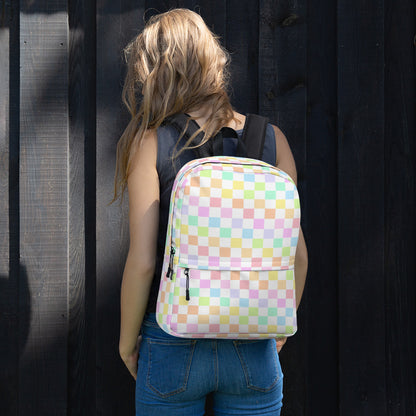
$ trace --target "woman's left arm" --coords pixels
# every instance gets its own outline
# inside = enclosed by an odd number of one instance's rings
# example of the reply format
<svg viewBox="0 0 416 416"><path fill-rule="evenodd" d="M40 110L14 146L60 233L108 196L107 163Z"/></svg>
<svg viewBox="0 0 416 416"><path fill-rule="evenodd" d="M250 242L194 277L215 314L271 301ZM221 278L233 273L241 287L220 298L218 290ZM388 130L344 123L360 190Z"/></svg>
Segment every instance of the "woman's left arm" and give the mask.
<svg viewBox="0 0 416 416"><path fill-rule="evenodd" d="M130 173L128 179L129 213L130 245L123 275L121 290L121 318L119 348L120 355L132 376L136 379L137 374L138 342L139 332L146 309L155 267L156 247L159 216L159 182L156 167L157 143L156 131L149 130L145 135L142 142L133 158Z"/></svg>

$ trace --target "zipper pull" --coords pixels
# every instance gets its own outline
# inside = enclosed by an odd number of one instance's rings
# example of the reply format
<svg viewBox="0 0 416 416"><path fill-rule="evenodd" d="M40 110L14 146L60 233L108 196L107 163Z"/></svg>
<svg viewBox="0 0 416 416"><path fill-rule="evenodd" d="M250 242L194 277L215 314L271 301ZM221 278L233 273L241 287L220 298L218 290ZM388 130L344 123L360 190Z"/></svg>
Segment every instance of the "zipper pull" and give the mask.
<svg viewBox="0 0 416 416"><path fill-rule="evenodd" d="M171 246L170 253L169 263L166 275L166 277L171 279L172 281L173 275L173 263L175 252L175 250L173 246Z"/></svg>
<svg viewBox="0 0 416 416"><path fill-rule="evenodd" d="M186 277L186 300L189 301L190 299L189 281L189 268L185 268L184 273Z"/></svg>

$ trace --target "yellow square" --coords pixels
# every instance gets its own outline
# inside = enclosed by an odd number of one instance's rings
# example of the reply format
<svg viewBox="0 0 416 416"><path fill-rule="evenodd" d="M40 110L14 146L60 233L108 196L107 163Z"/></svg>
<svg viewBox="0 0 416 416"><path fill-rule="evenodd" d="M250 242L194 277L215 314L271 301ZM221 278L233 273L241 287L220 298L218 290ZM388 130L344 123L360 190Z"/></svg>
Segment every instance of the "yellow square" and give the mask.
<svg viewBox="0 0 416 416"><path fill-rule="evenodd" d="M239 315L239 307L230 307L230 315L237 316Z"/></svg>
<svg viewBox="0 0 416 416"><path fill-rule="evenodd" d="M273 256L273 248L263 248L263 258L272 258Z"/></svg>
<svg viewBox="0 0 416 416"><path fill-rule="evenodd" d="M284 209L286 206L285 201L286 203L285 199L279 199L277 200L276 201L276 207L280 209Z"/></svg>
<svg viewBox="0 0 416 416"><path fill-rule="evenodd" d="M181 234L186 235L188 235L188 225L182 224L181 227Z"/></svg>
<svg viewBox="0 0 416 416"><path fill-rule="evenodd" d="M233 184L234 189L238 189L240 190L244 189L244 182L242 181L234 181Z"/></svg>
<svg viewBox="0 0 416 416"><path fill-rule="evenodd" d="M231 189L222 189L222 197L225 198L232 198L233 196L233 190Z"/></svg>
<svg viewBox="0 0 416 416"><path fill-rule="evenodd" d="M221 315L220 318L220 324L229 324L229 322L230 320L228 315Z"/></svg>
<svg viewBox="0 0 416 416"><path fill-rule="evenodd" d="M187 306L189 303L190 302L186 300L185 296L179 296L179 305L183 306Z"/></svg>
<svg viewBox="0 0 416 416"><path fill-rule="evenodd" d="M241 248L242 246L242 239L240 238L231 238L231 248Z"/></svg>
<svg viewBox="0 0 416 416"><path fill-rule="evenodd" d="M268 279L271 280L278 280L278 271L274 270L269 272L269 276Z"/></svg>

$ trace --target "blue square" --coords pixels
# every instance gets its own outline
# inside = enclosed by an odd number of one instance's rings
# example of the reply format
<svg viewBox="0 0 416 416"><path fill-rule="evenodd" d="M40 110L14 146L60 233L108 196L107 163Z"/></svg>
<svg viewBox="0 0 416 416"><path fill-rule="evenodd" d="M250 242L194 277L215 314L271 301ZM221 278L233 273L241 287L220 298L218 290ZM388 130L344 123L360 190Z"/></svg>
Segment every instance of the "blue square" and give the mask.
<svg viewBox="0 0 416 416"><path fill-rule="evenodd" d="M209 220L209 227L216 227L216 228L220 227L220 218L214 217L210 217Z"/></svg>
<svg viewBox="0 0 416 416"><path fill-rule="evenodd" d="M285 195L286 199L293 199L294 197L294 193L291 189L291 191L286 191Z"/></svg>
<svg viewBox="0 0 416 416"><path fill-rule="evenodd" d="M248 307L249 305L249 299L245 298L241 298L239 304L240 307Z"/></svg>
<svg viewBox="0 0 416 416"><path fill-rule="evenodd" d="M243 229L242 236L244 238L249 238L247 239L253 238L253 230L251 229Z"/></svg>
<svg viewBox="0 0 416 416"><path fill-rule="evenodd" d="M286 321L285 317L278 317L277 322L278 325L284 326L286 325Z"/></svg>
<svg viewBox="0 0 416 416"><path fill-rule="evenodd" d="M220 296L220 289L218 288L211 288L210 291L210 297L213 298L219 298Z"/></svg>
<svg viewBox="0 0 416 416"><path fill-rule="evenodd" d="M291 245L292 247L296 247L297 245L298 239L297 237L293 237L292 239L291 237Z"/></svg>
<svg viewBox="0 0 416 416"><path fill-rule="evenodd" d="M244 181L249 182L253 182L255 181L255 177L253 173L245 173L244 176Z"/></svg>

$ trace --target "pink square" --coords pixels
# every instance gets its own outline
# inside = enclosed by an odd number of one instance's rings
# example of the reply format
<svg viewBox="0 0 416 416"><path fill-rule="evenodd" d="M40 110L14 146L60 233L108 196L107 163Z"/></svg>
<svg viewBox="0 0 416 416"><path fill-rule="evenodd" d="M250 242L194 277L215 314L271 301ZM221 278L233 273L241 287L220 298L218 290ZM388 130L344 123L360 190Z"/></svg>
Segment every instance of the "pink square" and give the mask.
<svg viewBox="0 0 416 416"><path fill-rule="evenodd" d="M179 305L177 304L173 304L172 307L172 314L177 314L179 309Z"/></svg>
<svg viewBox="0 0 416 416"><path fill-rule="evenodd" d="M254 218L254 209L244 209L243 214L244 218Z"/></svg>
<svg viewBox="0 0 416 416"><path fill-rule="evenodd" d="M221 207L221 198L212 197L210 200L210 206L213 207Z"/></svg>
<svg viewBox="0 0 416 416"><path fill-rule="evenodd" d="M281 308L285 308L286 306L286 300L284 299L279 299L278 302L277 306Z"/></svg>
<svg viewBox="0 0 416 416"><path fill-rule="evenodd" d="M190 196L189 199L189 205L192 206L198 206L199 204L199 197L194 196Z"/></svg>
<svg viewBox="0 0 416 416"><path fill-rule="evenodd" d="M215 271L211 271L211 280L221 280L221 272L217 270L213 270Z"/></svg>
<svg viewBox="0 0 416 416"><path fill-rule="evenodd" d="M241 263L241 258L230 258L230 263L231 267L240 267Z"/></svg>
<svg viewBox="0 0 416 416"><path fill-rule="evenodd" d="M197 333L198 329L198 324L187 324L187 333Z"/></svg>
<svg viewBox="0 0 416 416"><path fill-rule="evenodd" d="M252 258L252 267L262 267L262 258Z"/></svg>
<svg viewBox="0 0 416 416"><path fill-rule="evenodd" d="M205 279L201 279L200 282L200 288L210 288L211 284L210 286L210 280Z"/></svg>
<svg viewBox="0 0 416 416"><path fill-rule="evenodd" d="M220 331L220 325L218 324L210 324L209 327L209 332L212 333L219 333Z"/></svg>
<svg viewBox="0 0 416 416"><path fill-rule="evenodd" d="M221 211L221 217L224 218L232 218L232 208L222 208Z"/></svg>
<svg viewBox="0 0 416 416"><path fill-rule="evenodd" d="M219 266L220 260L220 258L215 256L210 256L208 259L208 263L210 267L214 267Z"/></svg>
<svg viewBox="0 0 416 416"><path fill-rule="evenodd" d="M198 210L198 215L202 217L209 217L209 207L199 207Z"/></svg>
<svg viewBox="0 0 416 416"><path fill-rule="evenodd" d="M240 289L249 289L249 280L241 280L240 283Z"/></svg>
<svg viewBox="0 0 416 416"><path fill-rule="evenodd" d="M264 219L254 219L254 229L263 229L264 227Z"/></svg>
<svg viewBox="0 0 416 416"><path fill-rule="evenodd" d="M283 234L284 237L291 237L292 235L292 229L288 228L285 228Z"/></svg>
<svg viewBox="0 0 416 416"><path fill-rule="evenodd" d="M209 248L206 246L199 246L198 249L198 255L201 256L207 256L209 251Z"/></svg>
<svg viewBox="0 0 416 416"><path fill-rule="evenodd" d="M284 219L276 219L275 222L275 228L282 229L280 228L284 228Z"/></svg>
<svg viewBox="0 0 416 416"><path fill-rule="evenodd" d="M257 290L251 290L250 289L249 294L250 299L258 299L259 295L259 291Z"/></svg>

